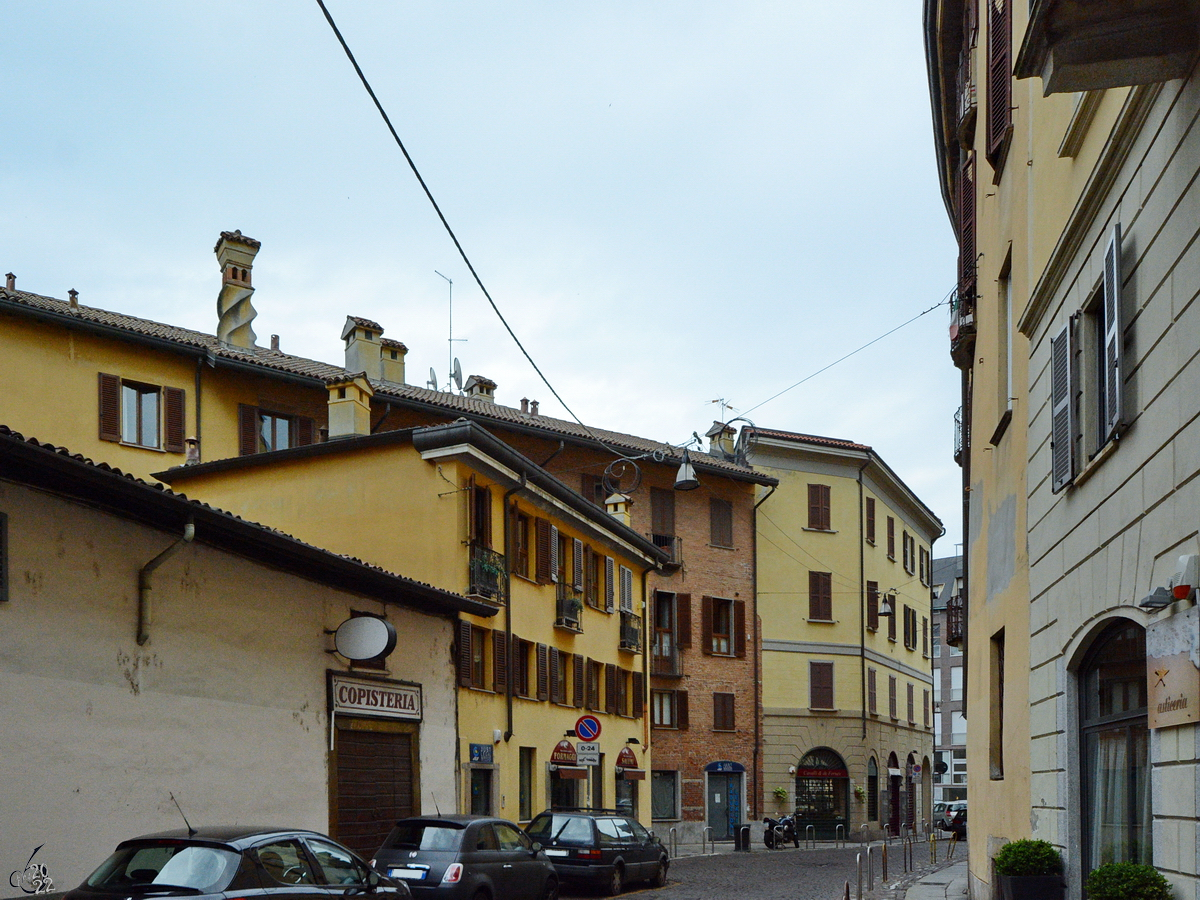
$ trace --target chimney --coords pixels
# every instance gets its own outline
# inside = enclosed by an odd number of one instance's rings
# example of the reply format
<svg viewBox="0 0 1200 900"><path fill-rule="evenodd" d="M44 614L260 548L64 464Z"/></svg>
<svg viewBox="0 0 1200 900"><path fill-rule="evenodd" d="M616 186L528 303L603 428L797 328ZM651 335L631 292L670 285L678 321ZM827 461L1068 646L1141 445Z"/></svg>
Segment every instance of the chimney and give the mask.
<svg viewBox="0 0 1200 900"><path fill-rule="evenodd" d="M529 414L529 402L528 398L521 398L521 412L524 414Z"/></svg>
<svg viewBox="0 0 1200 900"><path fill-rule="evenodd" d="M201 460L200 456L199 439L193 436L185 439L185 461L184 465L194 465L199 464Z"/></svg>
<svg viewBox="0 0 1200 900"><path fill-rule="evenodd" d="M10 272L6 274L6 289L11 291L15 289L15 282L16 278L15 274Z"/></svg>
<svg viewBox="0 0 1200 900"><path fill-rule="evenodd" d="M341 336L345 344L345 368L348 373L364 373L370 378L377 380L382 379L382 326L368 319L351 316L347 316Z"/></svg>
<svg viewBox="0 0 1200 900"><path fill-rule="evenodd" d="M736 433L736 429L729 425L715 420L706 434L710 441L709 454L716 457L732 457L734 453L734 437Z"/></svg>
<svg viewBox="0 0 1200 900"><path fill-rule="evenodd" d="M630 497L619 493L614 493L607 498L605 502L606 511L614 518L628 527L631 527Z"/></svg>
<svg viewBox="0 0 1200 900"><path fill-rule="evenodd" d="M78 291L74 289L70 289L68 292L69 298L69 306L71 310L78 310Z"/></svg>
<svg viewBox="0 0 1200 900"><path fill-rule="evenodd" d="M235 348L250 349L254 347L256 336L250 325L257 314L250 301L254 290L251 284L252 263L261 245L259 241L243 236L240 231L222 232L214 249L222 272L222 284L218 299L218 311L219 317L217 336L222 345Z"/></svg>
<svg viewBox="0 0 1200 900"><path fill-rule="evenodd" d="M539 401L535 400L531 400L529 406L529 414L535 416L539 416Z"/></svg>
<svg viewBox="0 0 1200 900"><path fill-rule="evenodd" d="M405 384L405 359L408 349L403 343L389 339L381 339L382 365L382 380L400 384Z"/></svg>
<svg viewBox="0 0 1200 900"><path fill-rule="evenodd" d="M280 349L280 336L277 334L271 334L271 342L270 344L271 350L278 352Z"/></svg>
<svg viewBox="0 0 1200 900"><path fill-rule="evenodd" d="M464 386L464 392L467 397L495 404L495 391L497 386L495 382L483 376L471 375Z"/></svg>
<svg viewBox="0 0 1200 900"><path fill-rule="evenodd" d="M329 394L328 405L328 440L335 440L369 435L371 426L370 417L370 402L374 392L368 379L362 373L326 382Z"/></svg>

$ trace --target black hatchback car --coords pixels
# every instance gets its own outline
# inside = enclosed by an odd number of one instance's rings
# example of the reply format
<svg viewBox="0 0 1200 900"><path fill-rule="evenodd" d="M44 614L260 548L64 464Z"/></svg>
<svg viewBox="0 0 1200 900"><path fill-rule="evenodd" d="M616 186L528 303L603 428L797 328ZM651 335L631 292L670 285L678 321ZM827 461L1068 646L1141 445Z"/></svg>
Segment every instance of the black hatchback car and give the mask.
<svg viewBox="0 0 1200 900"><path fill-rule="evenodd" d="M326 836L315 832L272 828L214 827L152 834L121 842L110 856L79 887L67 892L63 900L137 900L166 897L223 898L231 894L250 900L330 900L359 894L383 900L410 900L408 885L379 874L351 851Z"/></svg>
<svg viewBox="0 0 1200 900"><path fill-rule="evenodd" d="M620 894L626 883L647 880L658 886L666 885L669 859L666 849L652 832L648 831L635 818L613 811L553 811L544 812L535 817L525 830L529 837L540 843L563 881L585 882L605 888L609 894Z"/></svg>
<svg viewBox="0 0 1200 900"><path fill-rule="evenodd" d="M554 868L538 845L513 823L499 818L462 815L405 818L396 824L371 862L377 870L408 884L414 897L434 900L488 897L497 900L557 900L559 880Z"/></svg>

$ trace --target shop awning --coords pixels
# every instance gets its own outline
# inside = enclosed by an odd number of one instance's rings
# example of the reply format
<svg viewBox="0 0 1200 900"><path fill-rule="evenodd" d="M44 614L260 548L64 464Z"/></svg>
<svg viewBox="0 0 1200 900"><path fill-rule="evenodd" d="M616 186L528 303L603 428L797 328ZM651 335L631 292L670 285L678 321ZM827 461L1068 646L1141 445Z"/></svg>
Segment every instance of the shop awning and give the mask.
<svg viewBox="0 0 1200 900"><path fill-rule="evenodd" d="M617 767L617 774L627 780L645 780L645 770L638 768L627 768Z"/></svg>
<svg viewBox="0 0 1200 900"><path fill-rule="evenodd" d="M588 774L587 768L559 765L554 771L559 778L578 780L585 780Z"/></svg>

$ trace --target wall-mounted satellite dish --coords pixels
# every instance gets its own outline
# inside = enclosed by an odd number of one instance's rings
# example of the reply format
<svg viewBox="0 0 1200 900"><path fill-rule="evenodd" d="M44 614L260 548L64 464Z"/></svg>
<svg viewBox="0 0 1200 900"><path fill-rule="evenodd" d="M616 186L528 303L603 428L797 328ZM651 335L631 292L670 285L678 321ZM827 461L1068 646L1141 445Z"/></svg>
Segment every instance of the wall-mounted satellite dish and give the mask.
<svg viewBox="0 0 1200 900"><path fill-rule="evenodd" d="M453 364L452 379L460 393L462 390L463 383L462 370L458 358L454 358Z"/></svg>
<svg viewBox="0 0 1200 900"><path fill-rule="evenodd" d="M438 388L438 382L435 370L431 367L429 371L429 378L427 385L430 389L436 391Z"/></svg>
<svg viewBox="0 0 1200 900"><path fill-rule="evenodd" d="M396 630L392 624L384 619L369 615L354 616L343 622L335 632L335 646L338 653L349 660L365 660L388 656L395 648L397 639Z"/></svg>

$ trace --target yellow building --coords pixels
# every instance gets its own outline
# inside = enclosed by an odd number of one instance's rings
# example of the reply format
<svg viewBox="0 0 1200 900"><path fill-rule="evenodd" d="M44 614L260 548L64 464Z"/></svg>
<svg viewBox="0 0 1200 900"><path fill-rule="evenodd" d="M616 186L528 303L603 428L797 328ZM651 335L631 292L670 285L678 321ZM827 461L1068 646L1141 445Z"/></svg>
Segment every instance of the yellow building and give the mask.
<svg viewBox="0 0 1200 900"><path fill-rule="evenodd" d="M777 812L797 812L802 829L813 824L818 836L857 833L864 824L873 833L897 833L931 820L933 735L931 635L932 544L943 532L940 522L870 447L847 441L782 431L746 428L740 438L748 462L779 480L777 489L761 488L757 516L757 591L762 622L764 783L769 797L775 790Z"/></svg>

